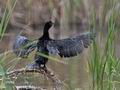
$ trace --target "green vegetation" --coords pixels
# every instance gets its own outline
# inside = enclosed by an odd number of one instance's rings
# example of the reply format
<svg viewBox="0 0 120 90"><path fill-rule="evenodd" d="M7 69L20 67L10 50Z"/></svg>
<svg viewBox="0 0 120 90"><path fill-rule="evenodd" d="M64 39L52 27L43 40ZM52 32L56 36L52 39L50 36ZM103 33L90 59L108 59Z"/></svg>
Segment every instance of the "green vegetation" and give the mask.
<svg viewBox="0 0 120 90"><path fill-rule="evenodd" d="M115 21L117 17L115 10L114 12L116 5L115 7L116 3L115 3L110 11L113 11L110 14L107 27L108 30L105 30L108 32L107 37L106 41L105 39L105 44L101 43L102 41L103 35L99 36L100 40L99 42L98 39L94 40L94 42L92 46L92 50L90 51L92 51L91 56L90 54L91 60L87 63L89 63L90 73L90 74L92 78L92 90L117 90L118 87L115 86L120 83L120 80L118 79L116 78L118 78L120 73L118 72L120 71L118 71L120 67L119 68L120 61L118 57L116 55L116 51L115 47L116 41L115 43L116 39L116 36L115 36L118 32L119 31L115 24L116 24L116 21ZM100 21L100 28L99 26L100 31L97 33L101 34L102 33L104 29ZM96 23L94 23L94 27L96 27ZM105 2L108 3L110 2ZM103 23L105 24L104 21ZM95 15L94 16L95 18Z"/></svg>
<svg viewBox="0 0 120 90"><path fill-rule="evenodd" d="M2 19L0 23L0 39L1 41L3 37L6 29L9 22L10 16L11 16L16 4L17 0L10 0L9 3L7 1L6 5L3 16L2 15Z"/></svg>
<svg viewBox="0 0 120 90"><path fill-rule="evenodd" d="M96 37L94 40L90 50L91 54L87 56L91 58L88 60L89 72L89 77L90 81L88 81L88 85L83 88L86 90L89 88L91 90L119 90L120 86L120 71L119 73L120 67L120 59L117 57L116 52L116 39L117 39L116 35L119 31L119 25L117 26L118 23L117 20L120 14L120 12L118 9L118 7L120 3L118 0L102 0L103 5L102 8L102 12L98 22L97 21L98 16L96 7L94 5L93 7L94 4L91 5L91 10L88 10L86 6L89 4L85 2L87 0L70 0L70 3L69 0L68 0L69 4L65 7L61 8L64 9L63 15L60 19L61 29L65 30L67 29L69 30L70 29L69 25L64 26L64 24L62 22L68 23L70 20L73 21L76 19L73 17L75 13L74 12L75 10L84 6L85 9L83 10L86 10L85 14L87 14L89 25L87 26L91 32L96 32ZM1 54L0 55L0 89L7 90L13 90L14 88L14 84L15 82L7 75L7 71L13 70L16 66L20 60L19 58L10 58L8 57L12 57L14 55L9 56L8 53L11 53L11 51L9 52L5 52ZM55 63L61 63L66 65L67 67L68 72L68 76L67 79L68 79L67 83L69 87L72 90L73 90L78 86L76 83L78 80L79 61L78 60L82 58L78 57L72 58L70 59L76 59L76 61L74 60L69 61L67 66L66 63L67 62L61 61L55 57L47 56L41 53L39 53L40 55L48 58L52 61L55 61ZM6 30L11 16L15 7L17 0L10 0L10 3L7 2L6 5L2 19L0 23L0 43L2 43L2 40ZM34 62L33 61L32 55L28 57L28 61L30 62ZM24 79L27 78L26 82L30 80L30 76L24 76ZM28 1L28 5L32 5L31 4L32 0ZM49 1L50 4L48 5L55 5L53 4L52 4L52 0ZM31 14L30 10L31 8L30 6L29 8L29 14ZM91 28L93 29L95 30L91 31ZM93 3L96 1L93 0ZM9 61L7 60L9 58L10 59ZM63 73L67 73L65 72L60 72ZM53 6L50 7L53 8ZM31 82L33 80L32 78ZM67 19L66 17L67 15ZM105 31L105 35L104 33ZM7 70L6 68L7 66Z"/></svg>
<svg viewBox="0 0 120 90"><path fill-rule="evenodd" d="M9 76L6 75L7 70L6 70L4 66L3 68L3 63L5 62L6 56L6 52L2 54L0 54L0 89L3 90L13 90L14 88L14 87L13 83L9 77ZM10 16L11 16L17 1L18 0L11 0L10 3L7 2L6 5L3 16L2 15L2 20L0 22L0 42L1 42L4 35L6 29L9 22ZM8 5L9 3L11 5Z"/></svg>

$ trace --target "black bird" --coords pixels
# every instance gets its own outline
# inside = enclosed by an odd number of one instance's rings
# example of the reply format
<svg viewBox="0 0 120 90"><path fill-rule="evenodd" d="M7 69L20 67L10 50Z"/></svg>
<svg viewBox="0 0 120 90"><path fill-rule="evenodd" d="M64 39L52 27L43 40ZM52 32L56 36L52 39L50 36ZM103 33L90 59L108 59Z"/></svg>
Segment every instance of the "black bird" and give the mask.
<svg viewBox="0 0 120 90"><path fill-rule="evenodd" d="M32 51L37 47L37 50L35 56L35 62L37 63L33 64L33 68L35 65L35 67L37 66L41 67L45 67L46 63L47 63L48 59L47 57L44 57L39 54L40 53L47 55L52 54L56 54L60 56L61 57L71 57L76 56L76 55L81 53L84 49L84 48L88 48L88 47L94 38L95 36L95 34L89 32L85 33L82 34L82 35L74 37L75 38L69 38L58 40L51 39L49 35L49 30L52 26L53 24L50 20L48 23L47 21L44 27L43 34L40 38L39 38L37 42L31 43L33 44L28 45L27 49L22 50L27 53L25 54L27 55ZM22 53L19 49L18 51L21 52L19 56L24 56L24 52L22 55ZM21 40L21 42L23 42L24 43L26 39L22 40L24 41ZM17 46L18 43L15 43L14 46ZM22 38L25 36L21 36ZM29 43L27 41L27 43L25 45ZM27 40L29 41L28 38ZM21 46L20 44L19 46ZM32 46L32 50L31 49Z"/></svg>

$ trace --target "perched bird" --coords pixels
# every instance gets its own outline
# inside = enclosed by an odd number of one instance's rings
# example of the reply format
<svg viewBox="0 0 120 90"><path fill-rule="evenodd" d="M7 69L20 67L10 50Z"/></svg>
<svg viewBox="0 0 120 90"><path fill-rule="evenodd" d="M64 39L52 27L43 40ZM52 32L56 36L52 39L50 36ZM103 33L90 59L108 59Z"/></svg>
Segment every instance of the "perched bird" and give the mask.
<svg viewBox="0 0 120 90"><path fill-rule="evenodd" d="M61 57L71 57L76 56L76 55L81 53L84 49L84 48L88 48L88 47L94 38L95 36L95 34L88 32L89 33L84 33L80 35L73 38L69 38L58 40L57 40L50 38L49 34L49 30L53 25L54 24L50 21L46 22L44 27L43 34L38 40L37 43L33 43L29 45L27 45L29 46L25 48L27 49L24 48L23 52L26 52L24 53L28 55L30 52L28 53L29 50L32 46L34 50L35 46L36 46L37 50L35 56L35 61L36 63L32 65L32 67L36 66L41 67L45 67L46 63L47 63L48 59L47 57L44 57L39 54L40 53L47 55L52 54L56 54L60 56ZM20 40L22 43L22 40L28 44L29 40L26 38L22 36L21 40L19 39L17 39L16 42ZM21 53L20 54L21 57L23 55L24 57L24 55ZM18 46L18 47L22 45L21 44L19 45ZM16 44L18 43L14 43ZM16 46L18 45L14 45ZM19 51L22 52L21 51L23 50ZM32 51L31 49L30 51Z"/></svg>

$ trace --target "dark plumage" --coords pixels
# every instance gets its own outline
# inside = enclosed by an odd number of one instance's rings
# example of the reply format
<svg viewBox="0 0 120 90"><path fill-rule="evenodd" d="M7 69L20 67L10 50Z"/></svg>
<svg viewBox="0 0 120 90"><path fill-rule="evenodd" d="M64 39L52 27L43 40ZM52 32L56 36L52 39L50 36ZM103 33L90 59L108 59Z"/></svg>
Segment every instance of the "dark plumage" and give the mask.
<svg viewBox="0 0 120 90"><path fill-rule="evenodd" d="M70 38L58 40L54 40L49 37L49 30L52 26L54 24L50 21L46 23L44 27L43 34L38 40L37 43L35 42L27 46L26 48L22 49L19 51L21 55L18 56L25 56L23 55L25 54L20 51L24 50L22 51L24 52L28 55L30 52L35 49L36 46L37 48L37 50L35 56L35 61L37 65L41 66L45 66L46 62L47 64L48 58L46 57L44 57L38 54L39 52L46 55L52 54L56 54L60 56L61 57L71 57L75 56L80 53L85 49L83 48L87 48L88 47L95 36L95 35L89 32L87 33L85 33L79 36L73 37L75 38ZM16 39L16 42L14 46L17 46L16 48L21 46L22 45L21 43L18 45L16 45L18 41L19 42L26 43L28 44L29 40L23 36L22 37L20 41L20 39ZM15 53L18 55L16 51ZM32 50L31 49L32 46Z"/></svg>
<svg viewBox="0 0 120 90"><path fill-rule="evenodd" d="M48 30L50 29L53 24L50 20L49 22L48 22L45 24L42 37L41 36L38 40L37 47L37 49L35 57L35 61L40 67L41 65L45 67L46 62L47 64L48 58L40 56L39 53L39 52L46 55L49 55L49 50L48 52L47 46L48 42L52 39L50 39Z"/></svg>
<svg viewBox="0 0 120 90"><path fill-rule="evenodd" d="M61 56L62 57L70 57L75 56L83 51L84 48L88 48L88 47L93 39L93 37L92 33L85 33L81 35L73 38L69 38L60 40L50 40L47 44L47 48L50 53L51 51L51 54L57 54Z"/></svg>
<svg viewBox="0 0 120 90"><path fill-rule="evenodd" d="M36 47L37 42L35 41L31 41L26 37L23 35L18 35L15 40L14 44L13 45L13 51L16 55L16 56L20 57L25 58L29 55L29 53L33 51Z"/></svg>

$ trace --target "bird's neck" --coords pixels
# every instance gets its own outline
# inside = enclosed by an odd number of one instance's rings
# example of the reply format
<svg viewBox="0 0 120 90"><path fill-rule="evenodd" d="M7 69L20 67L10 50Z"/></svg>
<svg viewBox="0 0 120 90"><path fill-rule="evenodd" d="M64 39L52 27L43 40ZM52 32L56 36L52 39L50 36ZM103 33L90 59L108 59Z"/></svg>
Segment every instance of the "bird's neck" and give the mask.
<svg viewBox="0 0 120 90"><path fill-rule="evenodd" d="M44 38L48 39L49 37L49 29L47 29L45 28L43 32L43 38Z"/></svg>

